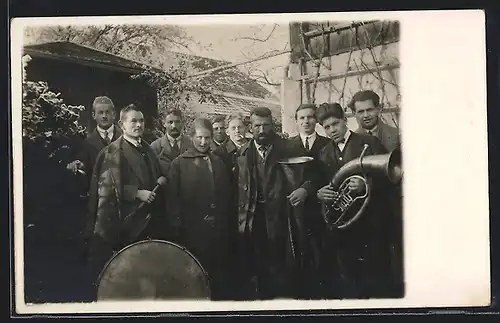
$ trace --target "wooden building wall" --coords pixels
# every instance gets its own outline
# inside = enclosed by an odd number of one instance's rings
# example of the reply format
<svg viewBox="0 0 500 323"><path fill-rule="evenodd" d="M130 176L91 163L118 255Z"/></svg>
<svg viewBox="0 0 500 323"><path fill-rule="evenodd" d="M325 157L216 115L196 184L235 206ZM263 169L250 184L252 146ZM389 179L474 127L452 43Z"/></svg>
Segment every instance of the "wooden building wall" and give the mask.
<svg viewBox="0 0 500 323"><path fill-rule="evenodd" d="M32 81L46 81L53 92L61 92L61 96L66 104L73 105L84 105L86 109L80 118L81 124L86 126L88 131L92 131L95 127L95 123L91 116L92 104L95 97L104 95L110 97L113 101L117 110L117 119L119 116L119 110L130 103L135 103L143 110L146 118L147 125L152 124L152 120L157 114L157 97L156 90L144 83L130 78L132 74L124 72L120 72L108 69L93 67L51 59L33 57L27 67L27 78Z"/></svg>

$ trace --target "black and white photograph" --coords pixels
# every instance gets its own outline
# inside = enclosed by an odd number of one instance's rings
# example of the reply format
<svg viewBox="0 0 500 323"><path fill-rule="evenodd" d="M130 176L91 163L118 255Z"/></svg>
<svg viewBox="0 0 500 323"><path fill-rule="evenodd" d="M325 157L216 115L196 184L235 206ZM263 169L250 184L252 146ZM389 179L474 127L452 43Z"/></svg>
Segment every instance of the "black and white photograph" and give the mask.
<svg viewBox="0 0 500 323"><path fill-rule="evenodd" d="M489 301L489 278L487 160L482 138L486 138L486 113L484 59L484 14L457 10L453 19L437 13L373 13L353 14L174 16L137 17L19 18L13 32L13 114L16 307L26 313L44 313L43 305L51 304L49 312L112 311L112 304L124 303L118 312L143 311L159 302L187 302L191 311L199 304L203 310L342 308L398 306L468 306ZM445 59L442 49L460 48L457 28L438 28L435 35L428 30L446 22L459 27L460 14L474 26L476 40L465 51ZM476 150L461 152L453 137L458 132L474 133ZM475 194L475 227L467 219L470 208L465 202L471 191ZM456 178L465 164L477 168L480 176ZM463 248L460 236L466 229L474 241ZM181 311L181 305L167 305L162 311ZM445 72L462 70L457 76Z"/></svg>

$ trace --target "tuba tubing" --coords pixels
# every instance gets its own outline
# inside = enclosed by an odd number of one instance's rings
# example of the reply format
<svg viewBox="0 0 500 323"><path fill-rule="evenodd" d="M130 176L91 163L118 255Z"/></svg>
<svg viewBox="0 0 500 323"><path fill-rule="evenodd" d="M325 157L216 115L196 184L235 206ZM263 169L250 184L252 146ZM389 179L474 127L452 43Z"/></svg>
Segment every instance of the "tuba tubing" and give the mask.
<svg viewBox="0 0 500 323"><path fill-rule="evenodd" d="M384 175L392 184L398 184L402 180L401 155L400 147L387 154L372 155L363 157L369 145L365 145L360 157L347 163L335 174L330 183L330 187L339 194L339 198L336 199L334 203L339 201L345 205L345 201L350 201L351 204L346 208L349 209L354 201L360 199L364 199L363 203L354 216L343 224L338 223L346 216L347 211L343 209L340 215L333 219L331 219L333 204L322 203L322 214L325 221L330 228L344 229L360 218L364 212L371 198L371 188L367 180L367 176L378 174ZM350 178L359 178L365 183L366 191L364 195L355 199L350 196L350 191L345 189Z"/></svg>

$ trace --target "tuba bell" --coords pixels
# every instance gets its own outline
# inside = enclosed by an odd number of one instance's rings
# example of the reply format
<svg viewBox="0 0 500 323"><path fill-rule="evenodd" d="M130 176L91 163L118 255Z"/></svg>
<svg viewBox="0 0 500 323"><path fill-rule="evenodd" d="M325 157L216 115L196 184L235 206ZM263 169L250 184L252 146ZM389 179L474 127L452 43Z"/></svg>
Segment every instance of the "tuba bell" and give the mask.
<svg viewBox="0 0 500 323"><path fill-rule="evenodd" d="M387 154L371 155L364 158L368 145L365 144L364 148L359 158L351 161L342 166L332 179L329 185L331 189L337 193L332 203L322 203L321 212L324 220L329 228L344 229L351 225L361 217L370 201L371 195L371 185L369 182L368 177L372 175L384 175L392 183L396 184L400 183L403 175L401 163L401 151L399 147ZM350 180L355 178L360 179L364 185L365 189L363 193L352 192L349 188L349 184Z"/></svg>

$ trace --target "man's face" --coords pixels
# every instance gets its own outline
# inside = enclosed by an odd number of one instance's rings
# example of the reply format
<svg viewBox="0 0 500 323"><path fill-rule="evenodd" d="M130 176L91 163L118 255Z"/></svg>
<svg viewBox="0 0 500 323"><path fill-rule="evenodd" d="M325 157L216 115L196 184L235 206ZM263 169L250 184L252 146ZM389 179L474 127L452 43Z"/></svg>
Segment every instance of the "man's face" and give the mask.
<svg viewBox="0 0 500 323"><path fill-rule="evenodd" d="M240 143L245 140L244 136L246 132L246 128L242 120L238 119L233 119L229 122L228 126L227 133L232 141L238 143Z"/></svg>
<svg viewBox="0 0 500 323"><path fill-rule="evenodd" d="M347 130L347 127L346 122L344 119L340 119L333 117L329 117L323 121L323 127L327 136L331 139L337 143L341 141L344 137Z"/></svg>
<svg viewBox="0 0 500 323"><path fill-rule="evenodd" d="M97 125L103 129L108 129L113 123L115 119L115 110L113 106L109 104L103 103L99 103L95 105L94 104L93 117L95 121L96 121Z"/></svg>
<svg viewBox="0 0 500 323"><path fill-rule="evenodd" d="M270 143L273 137L274 133L274 129L272 125L271 118L269 117L261 117L256 115L252 115L251 119L252 129L253 136L257 143L262 145L266 145Z"/></svg>
<svg viewBox="0 0 500 323"><path fill-rule="evenodd" d="M211 134L209 130L204 128L196 128L195 131L194 135L192 137L193 146L194 146L196 150L202 153L208 153L206 152L210 149L211 141L212 143L212 138Z"/></svg>
<svg viewBox="0 0 500 323"><path fill-rule="evenodd" d="M138 138L142 136L144 132L144 117L142 112L133 110L126 113L126 114L120 122L121 127L125 134L133 138Z"/></svg>
<svg viewBox="0 0 500 323"><path fill-rule="evenodd" d="M172 137L175 138L179 137L181 133L183 125L181 117L171 114L170 114L166 116L165 123L164 125L166 128L167 133Z"/></svg>
<svg viewBox="0 0 500 323"><path fill-rule="evenodd" d="M213 124L213 128L214 134L213 136L216 141L220 143L225 142L223 141L227 138L225 125L224 122L216 122Z"/></svg>
<svg viewBox="0 0 500 323"><path fill-rule="evenodd" d="M307 108L309 109L304 109L297 111L296 122L298 126L299 130L299 132L308 135L314 134L317 121L316 120L315 111L312 109Z"/></svg>
<svg viewBox="0 0 500 323"><path fill-rule="evenodd" d="M379 120L380 109L374 105L372 100L368 100L362 101L355 102L354 107L355 112L354 114L360 126L365 129L371 129L376 126Z"/></svg>

